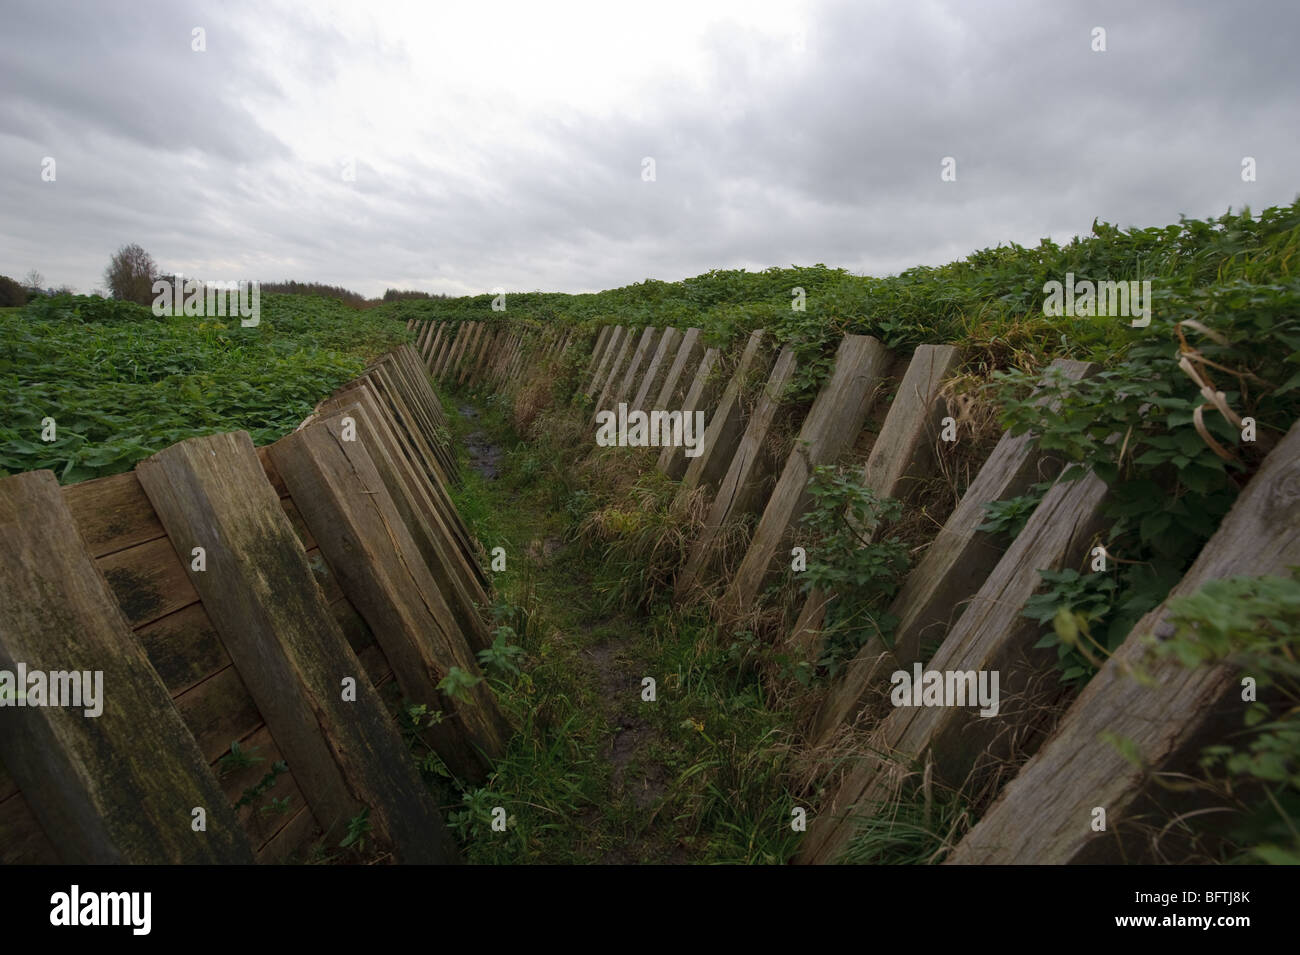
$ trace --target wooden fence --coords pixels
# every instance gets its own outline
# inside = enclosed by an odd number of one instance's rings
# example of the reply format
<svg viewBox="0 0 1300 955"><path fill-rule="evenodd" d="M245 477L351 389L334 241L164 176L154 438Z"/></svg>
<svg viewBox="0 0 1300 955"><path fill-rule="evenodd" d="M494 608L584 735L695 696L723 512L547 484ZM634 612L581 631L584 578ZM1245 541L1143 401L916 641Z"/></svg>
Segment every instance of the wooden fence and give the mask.
<svg viewBox="0 0 1300 955"><path fill-rule="evenodd" d="M1081 862L1134 857L1135 827L1156 775L1190 767L1196 743L1229 711L1240 726L1236 671L1227 665L1188 671L1170 664L1158 668L1156 691L1132 678L1143 636L1163 625L1164 605L1147 616L1075 701L1067 700L1056 676L1054 650L1036 650L1039 627L1020 613L1039 584L1038 570L1080 566L1101 537L1106 486L1092 476L1053 485L1012 543L979 531L987 504L1024 494L1032 483L1056 481L1064 465L1024 436L1004 435L985 459L888 609L898 621L891 647L871 639L830 687L803 729L808 746L826 745L850 725L867 728L868 738L824 784L830 794L811 818L796 861L822 863L842 858L863 819L887 809L906 777L922 769L946 785L1002 786L1008 756L1033 754L947 861L954 863ZM703 346L700 331L604 326L581 346L590 349L579 393L599 411L626 400L633 409L705 411L707 426L702 454L687 459L681 446L662 448L655 465L689 491L702 488L711 500L704 526L675 582L678 597L716 586L718 612L732 620L750 611L804 538L800 520L810 506L808 483L816 466L839 462L851 451L864 463L861 481L879 496L910 502L943 457L944 384L960 370L961 353L951 346L920 346L912 355L895 356L869 336L846 336L829 376L798 427L796 443L783 463L765 455L774 421L787 412L785 390L797 368L789 349L772 358L762 330L751 333L736 357ZM1300 562L1300 429L1298 424L1273 452L1171 598L1219 576L1274 573ZM919 663L928 670L999 671L1004 702L995 718L974 717L971 707L892 707L890 675ZM787 639L792 653L814 653L832 594L809 593ZM434 371L457 367L457 340L474 341L471 328L434 328L425 360ZM758 519L737 569L724 577L716 559L719 540L739 521ZM1097 372L1093 365L1058 360L1050 373L1077 380ZM1135 742L1138 766L1099 736L1104 730ZM1112 822L1109 834L1092 831L1091 810L1104 805ZM485 384L511 388L515 379L498 375ZM1069 707L1054 728L1043 715Z"/></svg>
<svg viewBox="0 0 1300 955"><path fill-rule="evenodd" d="M102 714L64 706L0 706L0 862L275 862L306 857L314 845L337 846L353 820L368 819L373 838L399 862L456 862L456 849L393 717L398 705L419 703L445 716L423 736L455 774L481 781L510 730L482 685L451 697L437 687L453 667L478 676L475 652L486 645L486 583L471 540L446 491L459 478L444 419L418 351L407 346L387 356L329 399L292 435L258 450L243 431L187 440L141 462L133 472L61 488L47 470L0 479L0 519L7 547L0 553L0 670L102 672ZM234 759L232 741L258 761ZM241 797L269 780L254 802Z"/></svg>

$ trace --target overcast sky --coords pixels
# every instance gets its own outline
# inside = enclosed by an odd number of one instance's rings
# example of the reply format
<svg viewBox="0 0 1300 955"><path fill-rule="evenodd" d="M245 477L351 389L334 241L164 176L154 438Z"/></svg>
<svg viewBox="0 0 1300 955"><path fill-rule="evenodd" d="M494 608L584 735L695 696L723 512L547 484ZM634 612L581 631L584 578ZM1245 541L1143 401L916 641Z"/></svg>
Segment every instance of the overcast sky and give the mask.
<svg viewBox="0 0 1300 955"><path fill-rule="evenodd" d="M506 290L595 291L652 277L672 281L713 269L825 264L882 276L916 264L939 264L1001 242L1064 241L1101 220L1143 226L1291 202L1300 191L1300 5L1293 2L1170 3L818 2L446 2L77 2L5 0L0 45L0 275L40 269L48 284L100 288L107 259L121 244L139 242L162 267L207 279L316 280L377 296L389 286L459 294ZM1242 182L1242 159L1256 159L1257 181ZM943 158L956 160L956 181L941 181ZM1093 52L1095 26L1104 28L1106 52Z"/></svg>

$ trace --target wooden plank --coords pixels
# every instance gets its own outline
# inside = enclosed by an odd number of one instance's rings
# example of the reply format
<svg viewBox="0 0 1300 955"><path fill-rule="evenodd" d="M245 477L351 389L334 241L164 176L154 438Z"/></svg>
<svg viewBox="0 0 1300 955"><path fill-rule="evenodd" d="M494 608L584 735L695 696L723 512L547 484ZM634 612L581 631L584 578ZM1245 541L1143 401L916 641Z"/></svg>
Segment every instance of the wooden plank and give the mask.
<svg viewBox="0 0 1300 955"><path fill-rule="evenodd" d="M747 551L723 599L723 607L734 614L752 603L775 564L782 544L790 539L810 502L807 486L816 466L835 461L854 442L870 410L879 384L892 357L882 343L869 336L846 335L837 349L833 374L819 392L766 506Z"/></svg>
<svg viewBox="0 0 1300 955"><path fill-rule="evenodd" d="M1108 487L1090 473L1078 480L1056 483L1041 502L925 669L940 671L997 671L1002 706L995 717L979 717L974 708L951 706L894 707L874 731L857 766L850 772L823 813L811 820L798 862L831 862L849 842L859 816L878 810L913 761L932 756L934 777L953 786L960 785L980 756L995 756L1010 737L1019 736L1024 747L1037 712L1023 709L1023 693L1033 675L1051 670L1057 654L1054 648L1034 650L1042 626L1020 614L1027 600L1042 584L1037 570L1079 565L1093 544L1094 535L1105 526L1101 511Z"/></svg>
<svg viewBox="0 0 1300 955"><path fill-rule="evenodd" d="M990 863L1043 864L1095 863L1142 860L1141 835L1124 827L1150 793L1159 791L1155 779L1194 770L1201 739L1223 740L1224 732L1239 732L1242 725L1241 670L1231 662L1187 668L1170 659L1146 659L1144 637L1172 635L1168 606L1170 600L1197 592L1209 581L1236 576L1282 575L1300 559L1300 422L1270 453L1184 577L1162 604L1141 619L1121 646L1088 683L1044 746L1033 756L947 860L951 864ZM1094 832L1091 827L1093 806L1106 809L1108 832ZM1138 766L1125 757L1107 733L1132 744ZM1149 678L1139 684L1133 673L1145 673Z"/></svg>
<svg viewBox="0 0 1300 955"><path fill-rule="evenodd" d="M489 348L497 330L485 324L481 333L466 356L457 379L458 385L465 385L476 368L484 352Z"/></svg>
<svg viewBox="0 0 1300 955"><path fill-rule="evenodd" d="M319 825L307 806L303 805L257 854L257 863L262 864L282 864L295 861L300 862L308 861L303 857L311 845L321 834Z"/></svg>
<svg viewBox="0 0 1300 955"><path fill-rule="evenodd" d="M927 472L934 458L934 446L938 439L942 419L948 411L940 396L941 387L957 370L962 356L958 348L948 345L922 345L917 347L909 363L879 437L874 444L863 473L862 484L875 490L878 496L906 499L914 479Z"/></svg>
<svg viewBox="0 0 1300 955"><path fill-rule="evenodd" d="M173 697L198 684L230 664L230 660L221 643L218 635L201 603L195 603L138 629L136 635L151 663Z"/></svg>
<svg viewBox="0 0 1300 955"><path fill-rule="evenodd" d="M628 402L633 395L636 383L643 373L648 356L652 353L660 331L652 325L643 330L630 360L620 379L618 387L610 397L610 407L616 407L619 402Z"/></svg>
<svg viewBox="0 0 1300 955"><path fill-rule="evenodd" d="M483 779L490 766L489 760L502 752L509 730L485 681L469 689L463 702L436 689L453 666L473 676L481 676L473 654L362 441L342 439L342 414L334 414L271 445L272 456L302 509L341 588L366 621L393 666L406 698L453 716L429 729L432 744L453 772L470 779Z"/></svg>
<svg viewBox="0 0 1300 955"><path fill-rule="evenodd" d="M742 391L751 369L756 364L764 333L760 328L751 334L734 371L723 392L721 399L708 424L701 453L689 462L682 480L683 489L689 490L699 486L715 489L723 477L742 435L744 418Z"/></svg>
<svg viewBox="0 0 1300 955"><path fill-rule="evenodd" d="M502 327L493 331L486 346L482 349L469 380L469 385L477 385L481 383L484 369L497 349L508 335L508 329Z"/></svg>
<svg viewBox="0 0 1300 955"><path fill-rule="evenodd" d="M63 494L92 556L98 558L129 547L163 537L163 529L132 471L63 487Z"/></svg>
<svg viewBox="0 0 1300 955"><path fill-rule="evenodd" d="M442 369L457 340L462 332L464 326L462 322L450 324L437 353L429 364L430 375L440 381Z"/></svg>
<svg viewBox="0 0 1300 955"><path fill-rule="evenodd" d="M15 791L11 797L0 801L0 865L50 865L59 863L60 859L57 848L47 835L23 795Z"/></svg>
<svg viewBox="0 0 1300 955"><path fill-rule="evenodd" d="M716 564L718 541L725 525L750 513L762 505L759 495L760 484L771 472L773 463L765 448L770 428L783 402L785 391L798 368L793 349L788 346L782 350L775 363L726 473L713 500L704 524L675 583L678 600L684 598Z"/></svg>
<svg viewBox="0 0 1300 955"><path fill-rule="evenodd" d="M229 749L231 741L242 739L264 724L264 719L233 664L217 671L202 682L179 694L174 701L177 709L207 762L211 764Z"/></svg>
<svg viewBox="0 0 1300 955"><path fill-rule="evenodd" d="M1062 470L1062 461L1038 451L1030 433L1016 437L1003 435L920 562L909 574L888 610L898 621L894 631L892 655L878 640L869 640L827 694L814 719L810 739L816 744L824 743L837 726L854 717L867 695L879 691L895 668L909 666L919 658L921 646L948 629L1003 555L999 539L976 530L986 519L984 504L1023 495L1034 482L1054 479ZM1098 365L1060 359L1052 363L1053 373L1077 382L1101 369ZM820 629L821 614L811 623L807 618L796 625L796 631Z"/></svg>
<svg viewBox="0 0 1300 955"><path fill-rule="evenodd" d="M634 346L634 339L638 337L634 329L629 328L623 336L616 352L611 362L594 406L595 411L609 408L609 399L616 389L631 356Z"/></svg>
<svg viewBox="0 0 1300 955"><path fill-rule="evenodd" d="M440 359L438 365L434 371L434 376L442 382L453 365L455 357L466 345L474 326L474 322L460 322L446 349Z"/></svg>
<svg viewBox="0 0 1300 955"><path fill-rule="evenodd" d="M707 419L714 410L720 386L714 375L720 359L720 351L715 348L708 348L702 358L682 405L682 415L684 422L697 411L704 411ZM680 479L692 459L685 458L685 446L668 445L661 449L656 468L673 480Z"/></svg>
<svg viewBox="0 0 1300 955"><path fill-rule="evenodd" d="M424 352L422 356L422 365L426 370L431 369L433 362L438 354L445 336L445 334L448 323L441 323L433 339Z"/></svg>
<svg viewBox="0 0 1300 955"><path fill-rule="evenodd" d="M328 829L342 826L368 805L376 832L391 840L405 861L450 861L455 854L432 799L412 768L405 746L338 627L315 582L304 551L265 476L246 431L186 440L141 462L136 473L169 535L184 550L196 545L206 547L207 571L188 571L229 655L287 760L317 819ZM344 700L340 680L355 676L355 700Z"/></svg>
<svg viewBox="0 0 1300 955"><path fill-rule="evenodd" d="M98 714L89 717L84 696L74 705L0 707L0 756L46 832L55 834L61 859L69 863L230 863L251 861L250 848L165 688L134 638L112 592L90 556L52 472L37 470L0 480L0 612L0 668L14 674L20 662L28 672L94 671ZM190 826L193 806L207 809L207 832L195 833Z"/></svg>
<svg viewBox="0 0 1300 955"><path fill-rule="evenodd" d="M448 512L459 520L451 501L437 502L434 496L442 489L419 475L402 453L397 437L369 391L355 391L356 401L351 404L336 404L330 412L352 408L358 435L379 471L389 492L434 576L458 624L476 652L489 644L488 632L476 607L486 607L489 603L480 569L472 554L457 538L443 513Z"/></svg>
<svg viewBox="0 0 1300 955"><path fill-rule="evenodd" d="M585 394L589 397L597 397L601 388L608 377L610 367L623 342L628 330L621 326L615 326L612 330L605 347L596 365L590 382L585 390Z"/></svg>
<svg viewBox="0 0 1300 955"><path fill-rule="evenodd" d="M197 601L198 595L186 575L185 567L170 541L165 537L110 554L96 562L100 571L107 580L122 610L133 627L139 627L179 610Z"/></svg>
<svg viewBox="0 0 1300 955"><path fill-rule="evenodd" d="M682 337L674 353L672 361L650 410L671 410L684 396L690 385L685 375L688 368L696 368L703 353L700 328L688 328Z"/></svg>
<svg viewBox="0 0 1300 955"><path fill-rule="evenodd" d="M657 396L660 384L667 371L671 355L681 339L681 333L672 327L666 327L659 338L658 345L649 363L630 406L634 410L652 410L647 407L649 401Z"/></svg>
<svg viewBox="0 0 1300 955"><path fill-rule="evenodd" d="M613 327L605 325L598 331L596 340L592 350L591 358L586 367L586 372L589 376L594 374L609 342Z"/></svg>

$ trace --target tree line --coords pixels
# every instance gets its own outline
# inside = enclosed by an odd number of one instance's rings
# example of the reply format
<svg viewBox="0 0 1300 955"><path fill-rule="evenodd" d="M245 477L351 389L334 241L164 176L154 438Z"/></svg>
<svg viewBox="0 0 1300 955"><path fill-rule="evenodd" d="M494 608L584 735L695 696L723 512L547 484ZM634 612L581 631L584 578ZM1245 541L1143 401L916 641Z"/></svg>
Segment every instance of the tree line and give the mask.
<svg viewBox="0 0 1300 955"><path fill-rule="evenodd" d="M156 281L168 278L148 252L135 243L122 246L112 257L103 275L110 297L147 306L154 301L153 285ZM363 308L386 302L414 299L447 299L449 295L413 290L388 288L381 298L372 299L344 287L322 283L287 280L278 282L259 282L262 292L318 296L339 299L352 307ZM73 289L65 285L56 289L44 287L44 279L37 270L31 269L22 282L0 274L0 307L21 306L37 295L73 294Z"/></svg>

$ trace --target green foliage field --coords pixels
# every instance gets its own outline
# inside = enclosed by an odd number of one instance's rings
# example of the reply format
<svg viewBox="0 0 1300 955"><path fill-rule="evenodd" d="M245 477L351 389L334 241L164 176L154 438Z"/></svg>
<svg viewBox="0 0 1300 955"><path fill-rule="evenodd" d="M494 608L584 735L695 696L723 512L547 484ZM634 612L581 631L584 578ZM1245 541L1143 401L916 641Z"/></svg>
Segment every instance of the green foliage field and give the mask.
<svg viewBox="0 0 1300 955"><path fill-rule="evenodd" d="M257 445L268 443L291 431L323 396L357 375L369 361L409 338L403 324L376 311L356 311L335 300L263 293L259 326L243 328L238 319L157 318L141 306L89 296L38 298L23 309L0 314L0 390L6 412L0 420L0 475L42 468L53 469L61 482L70 483L127 470L141 459L187 437L245 429ZM42 441L43 418L55 419L56 441Z"/></svg>

